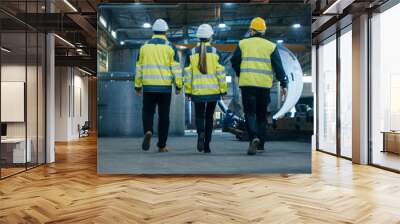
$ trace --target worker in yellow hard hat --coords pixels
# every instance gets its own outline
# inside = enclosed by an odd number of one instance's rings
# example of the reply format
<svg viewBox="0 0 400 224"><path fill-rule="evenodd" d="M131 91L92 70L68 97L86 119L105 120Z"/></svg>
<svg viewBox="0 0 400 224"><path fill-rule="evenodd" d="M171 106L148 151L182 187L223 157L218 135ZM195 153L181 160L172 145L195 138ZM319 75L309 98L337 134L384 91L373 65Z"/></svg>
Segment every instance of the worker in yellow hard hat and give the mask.
<svg viewBox="0 0 400 224"><path fill-rule="evenodd" d="M158 144L159 152L168 152L166 145L169 127L169 118L171 99L171 94L173 86L175 84L176 94L179 94L183 86L182 77L182 70L180 66L178 53L176 47L167 39L166 34L169 28L167 23L162 19L157 19L153 24L152 29L154 34L151 39L146 42L140 49L136 64L135 85L136 94L140 96L143 91L143 102L142 119L144 132L144 136L142 144L142 149L146 151L149 150L151 138L153 134L153 121L156 107L158 107Z"/></svg>
<svg viewBox="0 0 400 224"><path fill-rule="evenodd" d="M258 149L261 153L264 149L267 121L267 108L270 101L270 89L273 83L273 74L275 73L276 77L280 82L283 96L287 94L287 86L288 82L276 44L264 38L267 27L265 19L257 17L251 20L249 30L250 36L240 41L231 59L232 66L236 74L239 78L239 87L241 88L243 108L244 109L246 124L250 142L248 150L248 155L255 155Z"/></svg>

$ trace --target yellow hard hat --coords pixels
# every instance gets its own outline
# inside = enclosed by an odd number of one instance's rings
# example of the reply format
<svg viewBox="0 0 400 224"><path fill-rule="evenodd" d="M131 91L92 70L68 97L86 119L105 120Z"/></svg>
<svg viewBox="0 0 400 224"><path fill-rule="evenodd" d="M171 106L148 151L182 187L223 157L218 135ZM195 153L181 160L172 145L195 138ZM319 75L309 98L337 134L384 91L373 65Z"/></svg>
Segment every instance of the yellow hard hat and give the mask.
<svg viewBox="0 0 400 224"><path fill-rule="evenodd" d="M267 27L266 28L266 23L264 19L260 17L257 17L255 18L251 21L250 28L260 32L265 32Z"/></svg>

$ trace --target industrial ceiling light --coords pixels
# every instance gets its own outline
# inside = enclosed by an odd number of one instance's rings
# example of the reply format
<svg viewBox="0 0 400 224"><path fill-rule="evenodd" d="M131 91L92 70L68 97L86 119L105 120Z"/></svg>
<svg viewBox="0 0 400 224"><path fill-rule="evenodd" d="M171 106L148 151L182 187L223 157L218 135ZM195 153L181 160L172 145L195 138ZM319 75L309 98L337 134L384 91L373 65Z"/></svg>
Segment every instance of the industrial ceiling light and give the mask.
<svg viewBox="0 0 400 224"><path fill-rule="evenodd" d="M2 47L0 48L2 52L3 51L7 53L10 53L12 51L6 48Z"/></svg>
<svg viewBox="0 0 400 224"><path fill-rule="evenodd" d="M78 71L79 70L84 73L90 76L93 74L85 70L78 67Z"/></svg>
<svg viewBox="0 0 400 224"><path fill-rule="evenodd" d="M120 45L124 45L126 43L124 41L120 41Z"/></svg>
<svg viewBox="0 0 400 224"><path fill-rule="evenodd" d="M346 8L343 6L347 6L346 7L351 4L352 1L345 0L347 1L341 0L336 0L325 10L324 10L322 14L339 14L341 13L337 11L339 11L341 7Z"/></svg>
<svg viewBox="0 0 400 224"><path fill-rule="evenodd" d="M63 42L73 48L75 48L75 45L65 39L60 36L56 34L53 35Z"/></svg>
<svg viewBox="0 0 400 224"><path fill-rule="evenodd" d="M296 29L301 27L301 24L297 23L295 24L293 24L293 28L297 28Z"/></svg>
<svg viewBox="0 0 400 224"><path fill-rule="evenodd" d="M146 22L146 23L143 24L143 28L151 28L151 24Z"/></svg>
<svg viewBox="0 0 400 224"><path fill-rule="evenodd" d="M112 30L111 32L111 36L115 39L117 38L117 33L116 32Z"/></svg>
<svg viewBox="0 0 400 224"><path fill-rule="evenodd" d="M282 44L284 41L280 39L281 40L277 40L278 45L279 44Z"/></svg>
<svg viewBox="0 0 400 224"><path fill-rule="evenodd" d="M220 23L219 22L218 27L222 29L225 28L226 28L226 24L224 23Z"/></svg>
<svg viewBox="0 0 400 224"><path fill-rule="evenodd" d="M99 18L100 22L103 26L103 27L107 28L107 23L105 19L101 16Z"/></svg>
<svg viewBox="0 0 400 224"><path fill-rule="evenodd" d="M64 0L64 3L68 5L74 12L78 12L78 11L68 0Z"/></svg>

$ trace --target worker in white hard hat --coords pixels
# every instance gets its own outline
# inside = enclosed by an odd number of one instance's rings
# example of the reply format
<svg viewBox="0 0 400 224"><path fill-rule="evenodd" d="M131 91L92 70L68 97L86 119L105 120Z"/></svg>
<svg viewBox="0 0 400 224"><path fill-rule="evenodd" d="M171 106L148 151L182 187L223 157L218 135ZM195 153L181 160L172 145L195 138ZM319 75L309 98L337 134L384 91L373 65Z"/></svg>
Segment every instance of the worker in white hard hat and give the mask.
<svg viewBox="0 0 400 224"><path fill-rule="evenodd" d="M195 48L192 49L185 71L185 91L186 97L194 102L196 126L198 135L197 149L199 152L210 153L211 151L210 147L213 125L213 117L217 101L221 99L221 97L227 93L227 86L224 66L221 65L220 58L215 47L211 46L210 42L214 33L212 27L208 24L203 24L199 26L196 34L200 41Z"/></svg>
<svg viewBox="0 0 400 224"><path fill-rule="evenodd" d="M136 93L139 97L143 93L143 100L142 119L144 132L144 136L142 144L142 149L146 151L150 148L151 138L153 134L153 120L156 107L158 107L158 144L159 152L168 152L166 145L169 127L169 118L171 99L171 94L174 84L175 86L176 94L180 94L183 85L182 78L182 70L180 66L178 53L176 47L167 39L166 34L168 30L168 24L162 19L157 19L152 26L153 34L152 39L148 40L140 49L136 64L135 87Z"/></svg>

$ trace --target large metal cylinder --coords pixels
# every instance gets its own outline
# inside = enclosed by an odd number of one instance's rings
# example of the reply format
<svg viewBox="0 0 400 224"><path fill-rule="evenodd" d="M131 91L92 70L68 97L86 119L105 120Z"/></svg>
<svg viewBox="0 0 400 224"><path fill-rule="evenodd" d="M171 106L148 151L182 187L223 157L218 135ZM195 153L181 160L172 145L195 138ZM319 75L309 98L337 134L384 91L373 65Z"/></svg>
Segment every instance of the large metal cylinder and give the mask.
<svg viewBox="0 0 400 224"><path fill-rule="evenodd" d="M109 72L98 73L98 114L99 136L118 137L133 137L142 136L143 132L142 121L142 97L136 96L134 87L135 64L139 48L126 48L124 49L117 49L110 51L108 56L109 68ZM170 129L169 133L172 135L184 135L184 98L182 94L178 96L172 93L170 116ZM157 121L158 117L156 112L154 123L154 129L157 134Z"/></svg>

